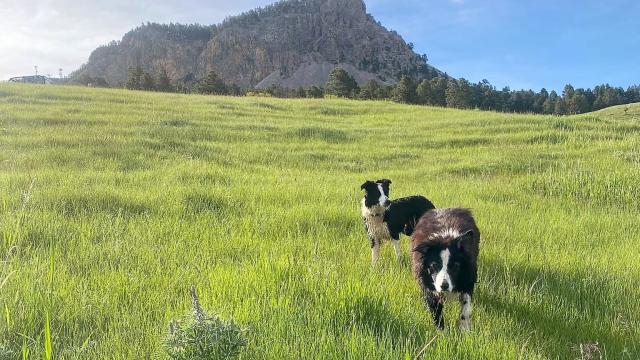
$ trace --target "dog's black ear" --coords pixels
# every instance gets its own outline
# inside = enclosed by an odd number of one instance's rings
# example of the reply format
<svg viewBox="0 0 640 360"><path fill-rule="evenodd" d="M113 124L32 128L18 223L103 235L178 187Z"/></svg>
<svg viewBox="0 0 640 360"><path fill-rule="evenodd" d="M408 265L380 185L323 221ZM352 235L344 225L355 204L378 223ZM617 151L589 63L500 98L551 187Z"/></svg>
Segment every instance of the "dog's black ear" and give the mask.
<svg viewBox="0 0 640 360"><path fill-rule="evenodd" d="M457 246L459 249L463 249L471 244L472 244L473 240L474 234L473 230L469 230L463 234L456 239Z"/></svg>
<svg viewBox="0 0 640 360"><path fill-rule="evenodd" d="M372 186L375 186L375 183L371 181L367 181L361 185L361 189L364 190Z"/></svg>
<svg viewBox="0 0 640 360"><path fill-rule="evenodd" d="M380 179L375 182L378 183L388 185L392 184L392 181L388 179Z"/></svg>

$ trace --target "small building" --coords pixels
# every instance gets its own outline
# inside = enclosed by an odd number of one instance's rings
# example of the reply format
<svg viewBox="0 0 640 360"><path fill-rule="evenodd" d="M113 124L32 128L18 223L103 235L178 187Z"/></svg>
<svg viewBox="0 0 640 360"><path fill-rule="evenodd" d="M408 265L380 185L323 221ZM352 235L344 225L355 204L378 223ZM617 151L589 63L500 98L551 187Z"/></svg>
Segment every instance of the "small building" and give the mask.
<svg viewBox="0 0 640 360"><path fill-rule="evenodd" d="M30 76L26 76L14 77L9 79L9 82L18 83L39 84L53 84L54 82L49 78L45 76L41 75L34 75Z"/></svg>

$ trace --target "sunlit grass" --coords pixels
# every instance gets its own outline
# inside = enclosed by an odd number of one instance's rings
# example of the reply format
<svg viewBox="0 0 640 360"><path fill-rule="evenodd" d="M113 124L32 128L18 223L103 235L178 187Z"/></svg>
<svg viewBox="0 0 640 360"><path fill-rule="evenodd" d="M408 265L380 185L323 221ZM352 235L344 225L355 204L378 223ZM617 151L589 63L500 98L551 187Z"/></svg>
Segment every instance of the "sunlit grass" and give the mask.
<svg viewBox="0 0 640 360"><path fill-rule="evenodd" d="M203 307L248 329L248 344L241 359L327 358L374 359L412 358L436 336L423 353L423 358L579 359L580 345L596 343L609 359L637 359L640 355L640 257L639 252L640 124L634 116L591 114L568 118L516 115L399 105L383 102L206 97L64 87L0 85L0 319L0 353L12 357L75 359L163 357L162 343L170 319L180 318L190 307L188 285L197 286ZM431 323L409 271L408 258L398 265L389 246L384 249L380 267L371 270L368 244L359 217L360 184L368 178L392 178L392 198L421 193L440 207L461 205L473 208L482 233L480 276L475 302L474 331L465 337L455 330L457 303L447 307L447 329L439 335Z"/></svg>

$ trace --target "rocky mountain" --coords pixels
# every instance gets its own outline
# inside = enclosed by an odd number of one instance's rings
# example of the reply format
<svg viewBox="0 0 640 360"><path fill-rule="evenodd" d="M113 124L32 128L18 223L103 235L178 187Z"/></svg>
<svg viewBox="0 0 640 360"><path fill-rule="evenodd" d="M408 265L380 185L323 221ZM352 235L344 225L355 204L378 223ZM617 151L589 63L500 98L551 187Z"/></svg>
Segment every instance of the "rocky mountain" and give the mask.
<svg viewBox="0 0 640 360"><path fill-rule="evenodd" d="M224 80L244 88L265 88L275 84L293 88L326 84L329 72L336 66L344 67L361 85L372 78L383 84L393 84L404 74L417 78L430 78L439 74L438 70L427 65L425 56L418 55L397 33L386 29L368 13L363 0L286 0L227 19L220 24L208 26L168 24L147 24L129 32L120 40L94 50L88 61L73 76L89 75L94 78L104 78L111 87L125 84L128 68L138 66L153 74L165 69L172 81L189 83L201 78L210 70L216 70Z"/></svg>

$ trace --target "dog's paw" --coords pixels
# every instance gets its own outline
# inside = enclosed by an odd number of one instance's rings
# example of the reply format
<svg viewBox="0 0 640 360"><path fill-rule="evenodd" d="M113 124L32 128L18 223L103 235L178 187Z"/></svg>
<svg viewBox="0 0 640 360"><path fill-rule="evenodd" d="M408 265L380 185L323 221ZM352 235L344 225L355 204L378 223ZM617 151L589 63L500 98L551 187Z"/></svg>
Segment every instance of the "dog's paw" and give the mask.
<svg viewBox="0 0 640 360"><path fill-rule="evenodd" d="M469 320L460 320L458 324L458 327L461 332L470 332L471 330L471 324Z"/></svg>

